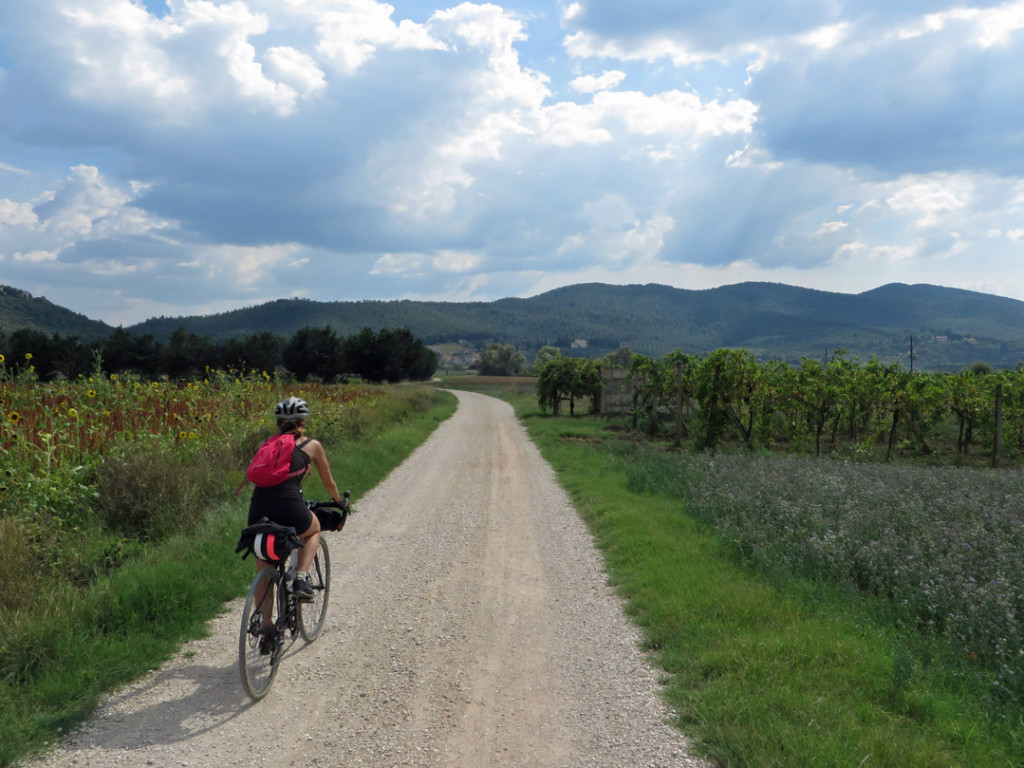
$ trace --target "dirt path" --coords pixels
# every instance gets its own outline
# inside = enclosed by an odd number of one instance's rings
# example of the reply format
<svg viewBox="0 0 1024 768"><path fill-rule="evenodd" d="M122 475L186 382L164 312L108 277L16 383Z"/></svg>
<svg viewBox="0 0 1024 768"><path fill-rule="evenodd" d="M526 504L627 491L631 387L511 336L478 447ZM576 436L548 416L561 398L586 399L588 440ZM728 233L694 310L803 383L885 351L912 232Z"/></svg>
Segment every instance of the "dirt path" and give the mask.
<svg viewBox="0 0 1024 768"><path fill-rule="evenodd" d="M611 594L588 533L506 403L483 396L458 392L459 411L382 484L357 501L358 512L342 534L329 537L334 569L328 624L316 644L294 644L268 697L251 704L239 682L236 652L240 604L234 602L211 625L211 637L189 644L159 671L111 698L70 742L37 764L55 768L93 766L323 766L340 767L443 766L447 768L696 766L683 737L663 723L668 714L656 695L656 674L642 660L635 631L623 617L620 601Z"/></svg>

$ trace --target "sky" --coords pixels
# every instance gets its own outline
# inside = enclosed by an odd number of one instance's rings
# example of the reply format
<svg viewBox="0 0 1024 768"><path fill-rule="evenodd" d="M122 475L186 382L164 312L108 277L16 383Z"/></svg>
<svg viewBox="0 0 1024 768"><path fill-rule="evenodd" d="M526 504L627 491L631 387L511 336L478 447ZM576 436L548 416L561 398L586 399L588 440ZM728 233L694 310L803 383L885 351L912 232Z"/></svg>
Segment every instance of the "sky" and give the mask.
<svg viewBox="0 0 1024 768"><path fill-rule="evenodd" d="M0 281L96 319L127 326L152 317L210 314L295 296L324 302L387 299L479 301L532 296L563 285L656 283L694 290L758 280L854 294L893 282L938 284L1024 300L1024 2L892 0L506 0L453 4L424 0L15 0L0 3Z"/></svg>

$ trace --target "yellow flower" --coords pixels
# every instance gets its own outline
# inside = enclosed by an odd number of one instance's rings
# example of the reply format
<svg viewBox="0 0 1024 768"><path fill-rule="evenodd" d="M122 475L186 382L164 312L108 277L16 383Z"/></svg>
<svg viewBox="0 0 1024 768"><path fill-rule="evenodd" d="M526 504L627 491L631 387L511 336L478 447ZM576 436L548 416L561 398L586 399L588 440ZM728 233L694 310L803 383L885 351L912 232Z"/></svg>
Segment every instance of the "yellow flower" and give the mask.
<svg viewBox="0 0 1024 768"><path fill-rule="evenodd" d="M19 414L15 411L12 411L7 414L7 418L10 423L15 424L19 422L21 418Z"/></svg>
<svg viewBox="0 0 1024 768"><path fill-rule="evenodd" d="M68 408L68 416L73 419L77 419L79 414L78 415L78 411L74 408L70 408L69 410Z"/></svg>
<svg viewBox="0 0 1024 768"><path fill-rule="evenodd" d="M24 355L26 361L30 361L33 357L32 353L25 353L25 357Z"/></svg>
<svg viewBox="0 0 1024 768"><path fill-rule="evenodd" d="M4 355L2 354L0 354L0 364L4 363L5 359Z"/></svg>
<svg viewBox="0 0 1024 768"><path fill-rule="evenodd" d="M89 391L88 389L87 396L91 398L97 397L96 396L96 392L94 389L90 389Z"/></svg>

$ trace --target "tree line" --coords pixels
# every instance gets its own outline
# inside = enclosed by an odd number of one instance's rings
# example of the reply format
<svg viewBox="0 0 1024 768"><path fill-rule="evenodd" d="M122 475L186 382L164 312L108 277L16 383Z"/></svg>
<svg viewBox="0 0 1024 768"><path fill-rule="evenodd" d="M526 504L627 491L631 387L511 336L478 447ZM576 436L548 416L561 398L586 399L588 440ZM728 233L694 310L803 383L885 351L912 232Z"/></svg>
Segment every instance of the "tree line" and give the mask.
<svg viewBox="0 0 1024 768"><path fill-rule="evenodd" d="M303 327L289 339L264 331L218 343L179 327L164 344L150 334L134 334L119 327L103 340L85 343L76 337L21 328L9 334L0 332L0 353L8 370L30 371L43 380L91 374L98 370L111 374L133 374L146 378L188 379L200 376L208 369L286 373L301 381L313 380L329 382L355 377L374 382L391 382L429 379L437 369L438 357L407 329L364 329L355 335L341 337L329 327Z"/></svg>

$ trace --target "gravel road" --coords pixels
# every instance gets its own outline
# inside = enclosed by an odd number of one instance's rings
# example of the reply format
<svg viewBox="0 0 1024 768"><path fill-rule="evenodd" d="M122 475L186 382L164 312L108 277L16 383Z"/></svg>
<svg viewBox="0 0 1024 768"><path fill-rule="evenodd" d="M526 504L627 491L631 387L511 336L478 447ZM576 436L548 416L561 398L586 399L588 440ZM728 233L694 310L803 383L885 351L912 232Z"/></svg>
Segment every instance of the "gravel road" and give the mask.
<svg viewBox="0 0 1024 768"><path fill-rule="evenodd" d="M612 593L588 532L507 404L481 395L457 392L459 410L383 483L364 495L354 488L358 511L341 534L328 534L334 568L328 622L322 635L312 646L297 641L285 657L271 693L253 705L240 686L236 653L241 602L233 602L210 624L210 637L187 644L171 661L141 681L110 697L87 725L36 765L50 768L127 766L198 767L261 766L515 768L703 766L688 754L687 739L664 722L670 716L658 696L658 674L644 660L636 630L624 618L621 601Z"/></svg>

